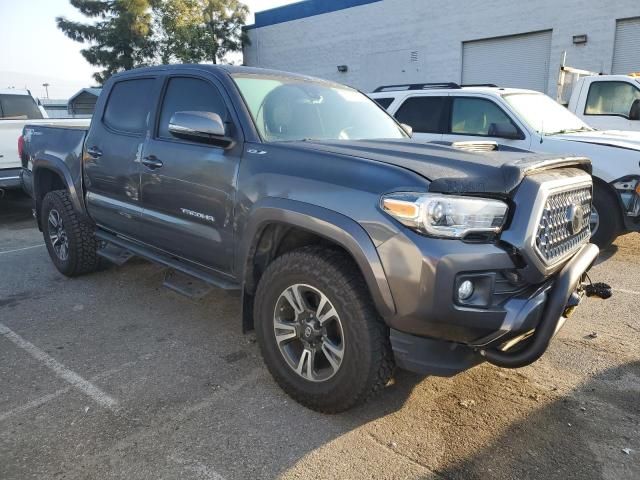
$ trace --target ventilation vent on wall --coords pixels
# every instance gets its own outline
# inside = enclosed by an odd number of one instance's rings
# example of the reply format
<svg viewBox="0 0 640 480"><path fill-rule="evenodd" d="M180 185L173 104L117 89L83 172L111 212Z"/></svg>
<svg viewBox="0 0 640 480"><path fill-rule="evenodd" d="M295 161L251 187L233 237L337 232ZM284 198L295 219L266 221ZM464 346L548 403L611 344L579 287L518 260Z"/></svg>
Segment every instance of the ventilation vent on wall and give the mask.
<svg viewBox="0 0 640 480"><path fill-rule="evenodd" d="M410 62L418 62L418 51L411 51L410 54Z"/></svg>

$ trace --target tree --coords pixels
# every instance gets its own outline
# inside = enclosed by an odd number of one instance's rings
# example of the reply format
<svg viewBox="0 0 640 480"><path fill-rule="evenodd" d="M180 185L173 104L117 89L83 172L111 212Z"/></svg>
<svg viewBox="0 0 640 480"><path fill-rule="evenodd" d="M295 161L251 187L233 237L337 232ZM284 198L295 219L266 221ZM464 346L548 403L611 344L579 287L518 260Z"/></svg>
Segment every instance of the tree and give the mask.
<svg viewBox="0 0 640 480"><path fill-rule="evenodd" d="M97 20L90 23L74 22L61 17L56 18L57 25L71 40L92 44L80 52L91 65L103 67L102 71L95 73L94 78L102 85L110 76L117 72L148 64L154 58L156 46L153 37L151 8L159 5L159 0L70 0L71 4L87 17Z"/></svg>
<svg viewBox="0 0 640 480"><path fill-rule="evenodd" d="M243 43L249 42L242 28L249 12L248 7L238 0L164 0L158 3L158 19L160 35L159 44L160 58L163 63L168 63L176 61L188 63L211 62L215 64L222 60L229 53L241 50Z"/></svg>

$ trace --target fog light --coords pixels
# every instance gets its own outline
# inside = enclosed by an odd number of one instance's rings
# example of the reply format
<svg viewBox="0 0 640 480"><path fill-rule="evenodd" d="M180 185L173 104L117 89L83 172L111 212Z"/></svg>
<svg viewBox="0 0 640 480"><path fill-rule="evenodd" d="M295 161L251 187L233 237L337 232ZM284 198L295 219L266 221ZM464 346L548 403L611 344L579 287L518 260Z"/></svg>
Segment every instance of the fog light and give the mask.
<svg viewBox="0 0 640 480"><path fill-rule="evenodd" d="M474 287L473 282L469 280L464 280L460 285L458 289L458 296L459 300L463 301L468 299L472 296L474 291Z"/></svg>

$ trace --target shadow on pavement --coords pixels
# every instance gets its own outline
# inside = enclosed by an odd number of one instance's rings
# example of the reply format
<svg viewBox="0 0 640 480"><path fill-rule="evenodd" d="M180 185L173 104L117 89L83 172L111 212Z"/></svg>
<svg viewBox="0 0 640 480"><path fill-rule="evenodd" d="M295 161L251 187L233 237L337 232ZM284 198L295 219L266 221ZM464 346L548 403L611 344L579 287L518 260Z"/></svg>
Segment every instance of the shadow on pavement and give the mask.
<svg viewBox="0 0 640 480"><path fill-rule="evenodd" d="M608 478L623 479L640 478L640 434L640 362L633 362L604 371L566 396L532 413L524 419L511 425L493 442L471 456L437 472L444 478L469 480L491 478L502 479L593 479ZM625 452L625 448L631 448L630 454Z"/></svg>
<svg viewBox="0 0 640 480"><path fill-rule="evenodd" d="M19 190L6 190L3 196L0 192L0 226L10 226L13 224L21 223L26 220L31 220L30 226L34 226L32 215L32 208L31 199L26 194Z"/></svg>

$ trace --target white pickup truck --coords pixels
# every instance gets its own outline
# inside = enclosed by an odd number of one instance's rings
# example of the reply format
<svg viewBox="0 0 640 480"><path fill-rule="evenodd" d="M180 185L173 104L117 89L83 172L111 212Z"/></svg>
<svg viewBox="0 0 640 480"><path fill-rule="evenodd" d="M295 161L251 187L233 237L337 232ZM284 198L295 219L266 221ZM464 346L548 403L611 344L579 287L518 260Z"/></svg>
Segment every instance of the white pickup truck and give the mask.
<svg viewBox="0 0 640 480"><path fill-rule="evenodd" d="M583 77L577 80L573 86L568 109L594 128L605 130L619 130L640 131L640 77L633 75L600 75Z"/></svg>
<svg viewBox="0 0 640 480"><path fill-rule="evenodd" d="M0 192L6 189L19 188L21 184L21 173L22 165L18 150L18 140L26 123L88 126L91 119L48 119L46 112L41 108L28 90L6 89L0 89Z"/></svg>
<svg viewBox="0 0 640 480"><path fill-rule="evenodd" d="M454 83L397 85L381 87L369 95L401 122L412 127L415 141L455 143L462 148L470 148L459 142L473 142L477 147L486 149L494 147L526 150L540 153L563 154L589 157L592 161L594 182L593 205L591 220L592 241L602 248L606 247L619 235L632 231L640 231L640 132L600 131L590 127L574 114L549 97L536 91L488 86L461 86Z"/></svg>

